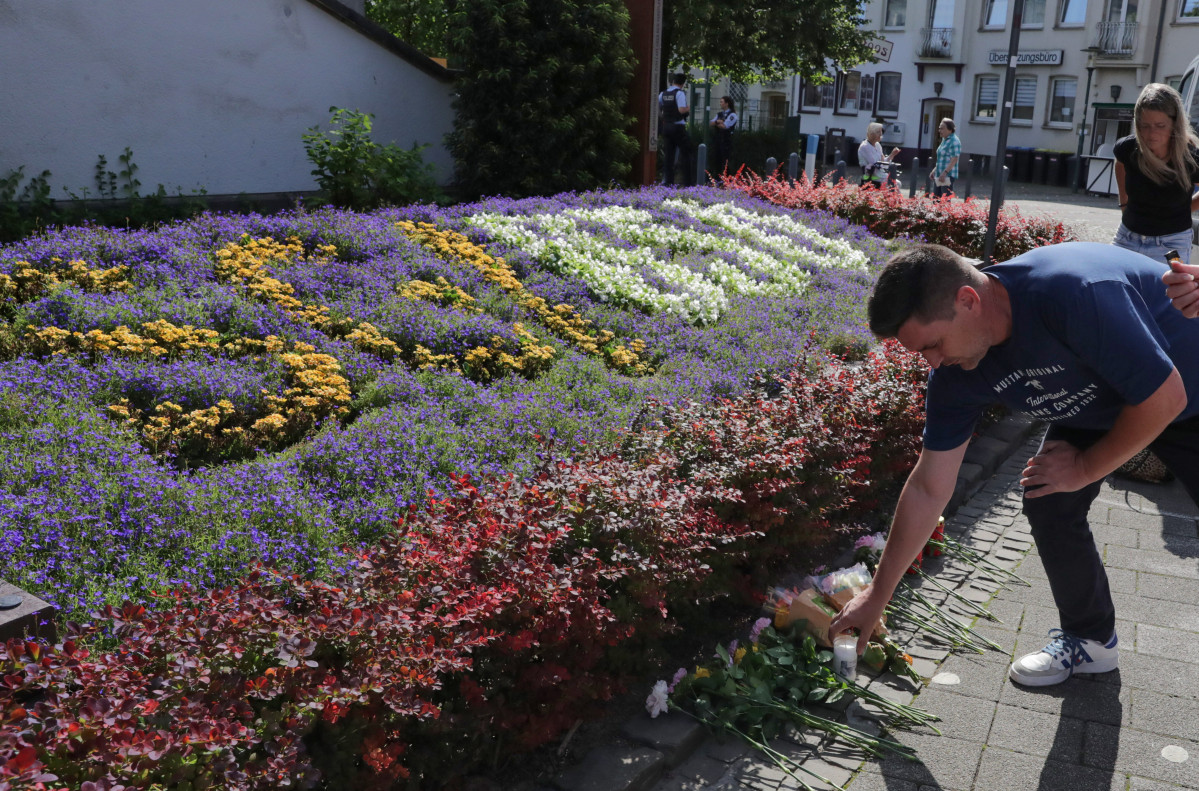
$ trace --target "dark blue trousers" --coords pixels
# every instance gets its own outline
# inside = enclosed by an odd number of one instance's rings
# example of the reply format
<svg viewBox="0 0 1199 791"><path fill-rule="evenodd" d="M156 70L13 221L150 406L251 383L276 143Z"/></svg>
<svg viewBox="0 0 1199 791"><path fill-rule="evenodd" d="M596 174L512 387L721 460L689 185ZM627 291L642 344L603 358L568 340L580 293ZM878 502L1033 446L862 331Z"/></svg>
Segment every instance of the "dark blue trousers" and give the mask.
<svg viewBox="0 0 1199 791"><path fill-rule="evenodd" d="M1088 523L1089 507L1098 494L1102 482L1095 482L1076 492L1051 494L1041 498L1023 499L1023 510L1029 520L1033 537L1044 565L1059 614L1061 628L1072 635L1107 642L1115 629L1115 612L1104 567ZM1149 446L1182 483L1193 500L1199 504L1199 418L1191 418L1170 426ZM1051 426L1046 435L1045 440L1062 440L1084 450L1099 440L1107 432Z"/></svg>
<svg viewBox="0 0 1199 791"><path fill-rule="evenodd" d="M691 186L695 185L696 171L695 155L693 146L685 124L666 124L660 135L664 144L664 180L666 185L675 185L676 158L681 159L682 171L681 186Z"/></svg>

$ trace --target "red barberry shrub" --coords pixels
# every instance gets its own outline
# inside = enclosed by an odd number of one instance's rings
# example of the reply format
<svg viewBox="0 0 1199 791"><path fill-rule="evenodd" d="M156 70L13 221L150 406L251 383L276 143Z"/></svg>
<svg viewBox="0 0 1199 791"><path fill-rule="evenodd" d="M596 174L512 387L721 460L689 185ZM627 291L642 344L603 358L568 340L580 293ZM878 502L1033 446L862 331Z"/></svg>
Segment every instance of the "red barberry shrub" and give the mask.
<svg viewBox="0 0 1199 791"><path fill-rule="evenodd" d="M749 170L722 178L725 185L778 205L795 209L821 209L866 227L872 232L885 238L905 237L944 245L965 256L979 259L983 254L990 205L971 197L963 201L938 199L925 195L909 198L895 190L862 189L846 180L833 184L823 180L812 183L803 175L794 183L776 173L765 180ZM1004 261L1040 246L1075 240L1076 235L1059 222L1022 216L1015 207L1003 207L999 212L993 256L994 261Z"/></svg>

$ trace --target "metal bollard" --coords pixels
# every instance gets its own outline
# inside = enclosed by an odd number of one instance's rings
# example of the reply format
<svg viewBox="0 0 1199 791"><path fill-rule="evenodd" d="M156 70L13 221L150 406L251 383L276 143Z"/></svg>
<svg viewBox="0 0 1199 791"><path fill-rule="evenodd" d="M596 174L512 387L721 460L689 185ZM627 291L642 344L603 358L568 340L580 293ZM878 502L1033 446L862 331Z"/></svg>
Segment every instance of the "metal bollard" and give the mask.
<svg viewBox="0 0 1199 791"><path fill-rule="evenodd" d="M847 175L847 163L843 160L837 160L833 174L832 183L837 184L846 179Z"/></svg>
<svg viewBox="0 0 1199 791"><path fill-rule="evenodd" d="M964 165L966 177L965 182L965 187L961 198L964 200L971 196L972 187L973 165L971 155L967 154L964 157Z"/></svg>
<svg viewBox="0 0 1199 791"><path fill-rule="evenodd" d="M918 175L922 169L923 165L918 156L914 156L912 161L913 167L913 173L911 174L909 188L909 198L914 198L916 193L916 185L919 177Z"/></svg>
<svg viewBox="0 0 1199 791"><path fill-rule="evenodd" d="M770 156L766 161L765 178L768 178L775 173L778 165L776 158Z"/></svg>
<svg viewBox="0 0 1199 791"><path fill-rule="evenodd" d="M701 142L697 147L696 152L696 173L695 184L700 185L704 185L708 183L708 179L706 171L707 145Z"/></svg>
<svg viewBox="0 0 1199 791"><path fill-rule="evenodd" d="M799 156L797 152L793 152L789 155L788 166L788 178L792 183L796 182L798 175L798 168Z"/></svg>

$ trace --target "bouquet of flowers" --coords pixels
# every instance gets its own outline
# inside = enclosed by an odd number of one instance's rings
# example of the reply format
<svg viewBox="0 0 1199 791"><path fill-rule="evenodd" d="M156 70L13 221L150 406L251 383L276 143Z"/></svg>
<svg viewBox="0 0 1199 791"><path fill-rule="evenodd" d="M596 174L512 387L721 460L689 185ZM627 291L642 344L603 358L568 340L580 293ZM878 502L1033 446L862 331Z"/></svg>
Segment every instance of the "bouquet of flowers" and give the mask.
<svg viewBox="0 0 1199 791"><path fill-rule="evenodd" d="M671 682L657 681L645 704L653 717L672 708L681 711L714 729L736 735L761 752L804 789L811 789L803 777L812 778L837 789L837 785L770 746L770 741L780 736L787 726L822 730L876 757L890 751L914 760L913 750L891 739L873 735L813 712L810 706L835 703L849 695L873 704L883 711L892 725L927 726L940 733L931 723L938 718L917 708L892 701L852 681L835 675L829 665L832 653L817 646L814 636L796 627L777 629L767 617L755 622L748 645L717 646L714 658L691 671L681 667ZM881 647L884 658L888 649Z"/></svg>

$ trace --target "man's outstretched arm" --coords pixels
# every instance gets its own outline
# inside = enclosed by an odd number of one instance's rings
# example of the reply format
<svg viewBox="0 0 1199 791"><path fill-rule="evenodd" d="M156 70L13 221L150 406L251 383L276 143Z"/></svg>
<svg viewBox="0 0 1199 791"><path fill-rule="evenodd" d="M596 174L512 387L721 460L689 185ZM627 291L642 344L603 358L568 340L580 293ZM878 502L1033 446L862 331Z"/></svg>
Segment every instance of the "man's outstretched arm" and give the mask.
<svg viewBox="0 0 1199 791"><path fill-rule="evenodd" d="M858 653L864 651L871 632L881 616L902 576L925 546L953 492L961 463L968 445L967 441L955 449L944 451L923 450L901 493L883 554L873 580L866 590L853 599L833 620L830 626L830 634L836 634L855 627L859 630Z"/></svg>

